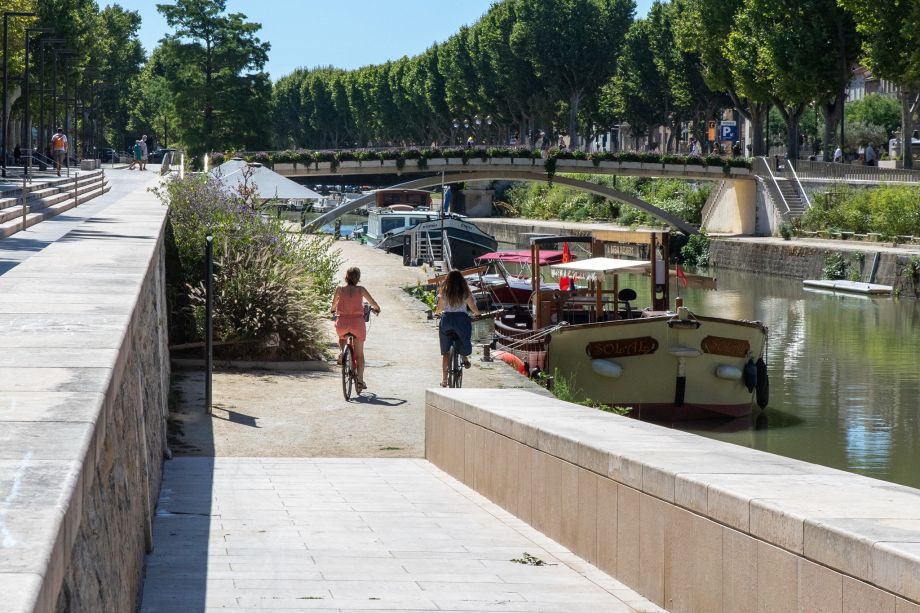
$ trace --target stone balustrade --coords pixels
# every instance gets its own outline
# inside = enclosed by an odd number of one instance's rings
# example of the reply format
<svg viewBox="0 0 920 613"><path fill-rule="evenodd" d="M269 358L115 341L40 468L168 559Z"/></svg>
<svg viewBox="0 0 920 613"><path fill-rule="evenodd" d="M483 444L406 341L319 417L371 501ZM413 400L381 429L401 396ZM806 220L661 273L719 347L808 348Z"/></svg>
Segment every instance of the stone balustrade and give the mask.
<svg viewBox="0 0 920 613"><path fill-rule="evenodd" d="M141 582L144 554L151 544L152 515L159 490L164 449L169 373L167 348L163 234L166 211L138 180L137 190L113 199L113 204L0 276L0 609L6 613L133 611ZM23 244L0 241L0 261L5 249Z"/></svg>
<svg viewBox="0 0 920 613"><path fill-rule="evenodd" d="M915 489L729 444L521 391L461 389L428 391L426 408L426 457L445 471L669 611L740 612L920 613L920 491Z"/></svg>

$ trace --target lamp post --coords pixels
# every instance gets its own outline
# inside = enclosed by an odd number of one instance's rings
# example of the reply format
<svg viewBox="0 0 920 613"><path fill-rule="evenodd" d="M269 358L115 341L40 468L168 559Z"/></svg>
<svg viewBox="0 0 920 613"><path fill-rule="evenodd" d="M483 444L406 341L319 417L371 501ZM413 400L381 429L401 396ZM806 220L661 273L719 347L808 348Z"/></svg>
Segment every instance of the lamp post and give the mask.
<svg viewBox="0 0 920 613"><path fill-rule="evenodd" d="M451 123L452 127L451 136L451 145L456 146L455 134L460 125L458 119L454 118Z"/></svg>
<svg viewBox="0 0 920 613"><path fill-rule="evenodd" d="M73 49L64 49L52 48L53 57L52 68L52 112L50 122L51 126L49 130L53 132L56 128L57 114L57 60L59 55L64 57L66 66L66 56L77 52ZM65 77L65 88L64 92L65 104L65 109L64 114L66 119L66 100L67 96L66 81ZM65 163L66 161L66 151L65 153Z"/></svg>
<svg viewBox="0 0 920 613"><path fill-rule="evenodd" d="M2 148L2 177L6 177L7 163L7 142L8 120L8 22L10 17L35 17L36 13L28 12L6 11L3 15L3 91L2 144L0 144Z"/></svg>
<svg viewBox="0 0 920 613"><path fill-rule="evenodd" d="M65 39L59 38L43 38L41 41L41 69L39 73L39 110L38 133L39 133L38 146L40 153L44 154L47 133L45 130L45 98L48 91L45 82L46 67L45 52L48 46L65 42Z"/></svg>
<svg viewBox="0 0 920 613"><path fill-rule="evenodd" d="M24 93L24 121L26 132L26 140L27 161L24 171L26 175L31 175L32 149L32 135L30 111L30 73L29 68L31 43L30 39L31 33L48 33L52 31L50 28L26 28L25 49L25 65L23 95Z"/></svg>

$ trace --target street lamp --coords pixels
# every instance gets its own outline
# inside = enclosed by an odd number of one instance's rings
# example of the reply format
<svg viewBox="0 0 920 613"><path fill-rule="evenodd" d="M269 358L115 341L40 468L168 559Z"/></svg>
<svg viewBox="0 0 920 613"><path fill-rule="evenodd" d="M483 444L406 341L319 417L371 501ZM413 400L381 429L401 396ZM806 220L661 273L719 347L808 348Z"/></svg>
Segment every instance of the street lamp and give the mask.
<svg viewBox="0 0 920 613"><path fill-rule="evenodd" d="M6 177L7 163L7 142L8 120L8 21L10 17L35 17L36 13L28 12L6 11L3 15L3 106L2 129L2 162L2 177Z"/></svg>
<svg viewBox="0 0 920 613"><path fill-rule="evenodd" d="M51 28L38 27L40 28L26 28L25 47L25 65L23 93L24 93L24 121L26 132L26 141L27 161L25 171L26 176L31 174L32 150L32 135L30 111L30 72L29 67L31 43L31 33L49 33L53 31Z"/></svg>
<svg viewBox="0 0 920 613"><path fill-rule="evenodd" d="M454 118L452 121L451 145L456 146L455 134L460 125L458 119Z"/></svg>
<svg viewBox="0 0 920 613"><path fill-rule="evenodd" d="M41 41L41 69L39 73L39 116L38 129L39 135L38 148L43 155L45 149L47 133L45 130L45 98L49 91L45 84L45 72L46 68L45 53L47 47L57 44L67 42L62 38L43 38Z"/></svg>

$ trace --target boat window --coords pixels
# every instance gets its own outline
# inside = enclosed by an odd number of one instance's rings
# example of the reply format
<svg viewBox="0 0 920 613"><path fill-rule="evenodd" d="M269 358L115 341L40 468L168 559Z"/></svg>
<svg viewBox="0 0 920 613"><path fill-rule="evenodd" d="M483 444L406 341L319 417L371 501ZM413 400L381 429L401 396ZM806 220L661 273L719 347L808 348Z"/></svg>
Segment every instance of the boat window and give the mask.
<svg viewBox="0 0 920 613"><path fill-rule="evenodd" d="M396 229L400 229L404 227L404 219L400 217L393 218L383 219L381 225L381 232L386 233L392 231Z"/></svg>

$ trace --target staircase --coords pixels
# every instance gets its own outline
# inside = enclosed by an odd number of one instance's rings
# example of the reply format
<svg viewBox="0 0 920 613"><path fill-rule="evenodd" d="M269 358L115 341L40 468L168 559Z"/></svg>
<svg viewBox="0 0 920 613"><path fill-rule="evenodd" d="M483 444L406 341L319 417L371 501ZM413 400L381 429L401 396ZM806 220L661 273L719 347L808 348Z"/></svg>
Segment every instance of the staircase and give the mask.
<svg viewBox="0 0 920 613"><path fill-rule="evenodd" d="M83 173L78 176L57 178L27 187L25 222L26 227L30 227L44 220L55 216L107 192L111 188L102 170ZM5 191L0 194L0 238L5 238L23 229L23 217L22 186L15 189Z"/></svg>
<svg viewBox="0 0 920 613"><path fill-rule="evenodd" d="M805 212L805 204L802 199L793 179L776 177L776 183L789 209L788 216L794 219L799 217Z"/></svg>
<svg viewBox="0 0 920 613"><path fill-rule="evenodd" d="M439 273L447 272L450 268L450 248L449 243L445 246L440 235L426 232L412 232L411 237L411 258L414 262L421 263L428 263Z"/></svg>

